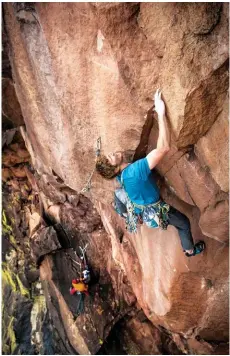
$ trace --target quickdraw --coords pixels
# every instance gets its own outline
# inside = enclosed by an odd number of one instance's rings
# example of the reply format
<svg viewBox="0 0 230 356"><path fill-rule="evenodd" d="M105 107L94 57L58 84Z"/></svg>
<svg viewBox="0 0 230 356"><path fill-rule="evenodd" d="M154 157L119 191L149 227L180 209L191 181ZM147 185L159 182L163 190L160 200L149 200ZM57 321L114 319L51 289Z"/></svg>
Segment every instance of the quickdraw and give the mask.
<svg viewBox="0 0 230 356"><path fill-rule="evenodd" d="M91 188L91 183L92 177L95 171L95 166L91 173L86 183L86 184L80 192L81 193L89 192L89 191ZM101 137L98 137L97 141L96 142L96 147L95 154L97 158L100 154L101 150Z"/></svg>

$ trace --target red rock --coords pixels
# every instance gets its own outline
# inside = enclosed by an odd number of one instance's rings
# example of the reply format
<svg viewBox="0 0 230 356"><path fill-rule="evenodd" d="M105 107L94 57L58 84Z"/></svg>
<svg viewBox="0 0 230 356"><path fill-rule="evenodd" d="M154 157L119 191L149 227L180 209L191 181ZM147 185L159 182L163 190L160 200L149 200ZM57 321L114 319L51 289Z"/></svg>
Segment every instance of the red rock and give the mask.
<svg viewBox="0 0 230 356"><path fill-rule="evenodd" d="M229 169L229 133L228 110L229 102L227 97L224 104L223 109L219 116L207 134L200 139L195 147L195 151L197 155L203 166L208 166L211 174L217 183L223 191L228 192L229 188L229 179L228 175Z"/></svg>
<svg viewBox="0 0 230 356"><path fill-rule="evenodd" d="M2 158L2 163L7 167L11 167L17 164L28 161L29 160L22 157L19 157L15 152L9 149L5 149Z"/></svg>
<svg viewBox="0 0 230 356"><path fill-rule="evenodd" d="M214 205L209 206L202 212L199 223L200 227L202 231L205 235L213 238L219 241L226 242L229 240L229 204L228 200L223 200L225 201L220 201L218 202Z"/></svg>
<svg viewBox="0 0 230 356"><path fill-rule="evenodd" d="M2 103L3 119L5 115L5 117L12 122L13 126L16 127L24 124L24 122L19 102L18 101L15 91L14 85L12 80L8 78L3 78L2 81Z"/></svg>
<svg viewBox="0 0 230 356"><path fill-rule="evenodd" d="M188 345L190 349L191 354L197 355L204 355L213 354L214 348L208 343L204 341L198 341L195 339L188 339Z"/></svg>
<svg viewBox="0 0 230 356"><path fill-rule="evenodd" d="M16 16L12 4L4 3L4 16L11 46L11 59L16 90L24 116L26 128L21 130L35 169L41 175L54 176L79 193L85 188L94 169L96 141L100 135L102 142L102 153L118 150L135 149L147 139L142 135L146 121L145 114L153 105L152 95L157 87L162 88L175 146L159 167L159 172L166 176L168 184L177 196L185 202L180 205L189 211L195 241L201 238L206 242L206 250L202 254L189 259L184 256L176 229L170 226L167 231L146 229L143 225L138 234L133 236L125 231L124 222L111 208L115 183L104 180L95 173L92 177L90 190L84 194L95 204L100 215L95 213L92 206L85 197L75 204L78 210L68 202L63 202L63 193L59 194L56 186L52 193L55 200L41 192L40 197L45 209L58 218L71 237L71 243L76 244L78 237L95 236L91 239L101 257L94 263L107 268L101 272L103 277L112 283L117 295L128 304L137 302L151 322L179 335L178 342L184 343L181 334L192 339L198 331L207 340L227 338L228 254L228 247L223 244L227 227L226 218L226 197L220 199L222 189L226 190L226 173L220 178L223 168L218 172L216 158L210 160L205 156L205 165L192 152L184 154L178 149L197 144L196 153L201 139L209 136L214 125L219 124L219 115L224 106L228 84L228 4L208 3L181 4L135 3L98 4L80 3L35 3L38 22L24 26ZM49 286L58 301L70 341L79 352L98 351L96 340L74 339L68 306L53 280L52 261L49 257L46 277L49 281ZM35 252L36 257L52 250L51 237L44 237L44 249L40 245ZM9 155L3 162L8 168L19 159ZM154 132L149 141L149 149L155 147ZM218 216L222 213L222 227L218 226ZM100 234L101 218L106 230ZM120 233L124 233L122 245L119 240ZM203 235L198 225L200 219L200 227L208 236Z"/></svg>
<svg viewBox="0 0 230 356"><path fill-rule="evenodd" d="M225 62L206 78L193 90L187 95L184 116L184 122L177 141L178 147L184 147L197 142L199 138L203 136L211 127L215 121L223 106L226 98L228 87L228 61ZM210 105L211 102L214 105Z"/></svg>
<svg viewBox="0 0 230 356"><path fill-rule="evenodd" d="M34 214L31 214L29 222L30 236L32 236L35 231L36 230L40 227L42 220L40 215L36 212L32 213Z"/></svg>
<svg viewBox="0 0 230 356"><path fill-rule="evenodd" d="M214 201L216 196L220 190L219 187L213 179L208 170L202 167L199 161L195 155L191 152L182 157L177 163L177 166L189 194L196 206L198 206L201 211L205 209L208 205Z"/></svg>
<svg viewBox="0 0 230 356"><path fill-rule="evenodd" d="M47 254L60 248L61 248L61 246L56 233L53 227L51 226L49 227L42 227L37 230L31 237L31 241L30 244L32 252L32 255L36 261L37 262L40 258L45 256Z"/></svg>
<svg viewBox="0 0 230 356"><path fill-rule="evenodd" d="M2 168L2 180L5 182L11 178L13 177L13 175L10 169L11 168Z"/></svg>
<svg viewBox="0 0 230 356"><path fill-rule="evenodd" d="M18 166L16 167L11 167L11 170L12 172L15 177L20 179L22 178L26 178L27 176L25 170L23 166Z"/></svg>

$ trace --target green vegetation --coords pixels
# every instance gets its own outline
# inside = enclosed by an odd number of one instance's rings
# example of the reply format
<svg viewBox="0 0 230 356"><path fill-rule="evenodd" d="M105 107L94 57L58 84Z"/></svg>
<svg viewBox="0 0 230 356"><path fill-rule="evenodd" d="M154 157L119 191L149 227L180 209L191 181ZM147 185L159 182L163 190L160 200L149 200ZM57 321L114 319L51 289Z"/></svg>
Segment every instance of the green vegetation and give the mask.
<svg viewBox="0 0 230 356"><path fill-rule="evenodd" d="M15 292L17 292L17 286L15 282L13 277L13 273L9 270L7 264L3 262L2 265L3 265L2 272L2 276L3 290L4 288L4 284L9 285L10 285L11 289Z"/></svg>
<svg viewBox="0 0 230 356"><path fill-rule="evenodd" d="M29 298L30 298L30 293L28 289L24 287L18 275L15 274L15 275L18 285L20 292L20 294Z"/></svg>
<svg viewBox="0 0 230 356"><path fill-rule="evenodd" d="M2 330L4 330L4 333L2 337L2 341L3 345L2 346L2 350L4 354L13 354L17 346L16 339L13 327L14 318L13 315L10 319L8 326L5 328L4 329L4 324Z"/></svg>
<svg viewBox="0 0 230 356"><path fill-rule="evenodd" d="M6 262L3 262L2 265L2 275L3 289L4 287L4 282L5 284L5 285L9 285L14 292L20 293L20 294L29 298L30 298L30 293L28 289L24 287L18 275L10 270Z"/></svg>
<svg viewBox="0 0 230 356"><path fill-rule="evenodd" d="M12 228L9 224L8 226L6 215L4 209L2 212L2 221L3 233L8 234L12 233Z"/></svg>
<svg viewBox="0 0 230 356"><path fill-rule="evenodd" d="M12 272L6 262L2 262L2 290L4 295L5 288L10 287L12 292L10 295L10 301L8 301L10 309L14 311L18 293L24 297L30 298L29 290L24 287L19 277L16 273ZM13 325L15 319L13 315L8 315L9 311L4 306L4 300L2 297L2 348L3 354L13 354L17 346L15 334Z"/></svg>

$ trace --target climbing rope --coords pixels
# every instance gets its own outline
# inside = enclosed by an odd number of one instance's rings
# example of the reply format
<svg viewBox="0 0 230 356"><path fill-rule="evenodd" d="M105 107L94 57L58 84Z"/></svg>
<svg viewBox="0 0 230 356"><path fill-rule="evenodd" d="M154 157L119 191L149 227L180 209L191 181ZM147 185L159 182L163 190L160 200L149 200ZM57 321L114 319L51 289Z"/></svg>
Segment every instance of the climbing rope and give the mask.
<svg viewBox="0 0 230 356"><path fill-rule="evenodd" d="M79 274L81 274L82 270L82 265L83 263L83 267L86 268L87 266L86 258L85 256L86 250L89 244L88 243L83 247L82 248L79 244L79 248L81 252L81 254L80 258L81 262L78 262L66 252L65 253L71 261L77 265L78 265L79 269ZM74 251L75 256L76 255L76 251Z"/></svg>
<svg viewBox="0 0 230 356"><path fill-rule="evenodd" d="M87 181L85 186L84 186L80 192L80 193L84 193L89 191L91 188L91 183L92 177L95 171L95 167L94 167ZM97 158L100 154L101 150L101 137L98 137L97 141L96 142L96 150L95 154Z"/></svg>
<svg viewBox="0 0 230 356"><path fill-rule="evenodd" d="M79 298L79 299L76 310L76 317L83 313L84 311L84 294L82 293L77 293L77 294Z"/></svg>

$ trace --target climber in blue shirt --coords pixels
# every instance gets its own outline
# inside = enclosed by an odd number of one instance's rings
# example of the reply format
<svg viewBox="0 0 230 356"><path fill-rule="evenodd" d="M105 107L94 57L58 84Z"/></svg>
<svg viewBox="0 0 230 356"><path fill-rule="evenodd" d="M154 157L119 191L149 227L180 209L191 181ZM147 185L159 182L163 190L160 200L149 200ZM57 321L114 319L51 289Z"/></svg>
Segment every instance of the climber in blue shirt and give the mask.
<svg viewBox="0 0 230 356"><path fill-rule="evenodd" d="M122 177L124 181L124 187L130 199L137 204L141 205L145 205L150 204L156 202L160 199L160 192L158 187L151 173L148 163L147 158L143 158L127 166L122 172ZM121 175L118 175L117 178L121 183Z"/></svg>
<svg viewBox="0 0 230 356"><path fill-rule="evenodd" d="M99 174L107 179L117 178L122 187L115 192L115 202L117 202L117 212L126 218L126 223L127 227L130 232L136 232L138 221L142 221L148 226L152 228L157 227L164 229L170 224L176 227L178 231L183 249L188 257L201 253L205 247L204 241L200 241L194 244L191 232L189 219L183 214L160 199L160 193L152 174L151 170L161 161L170 148L170 135L165 115L165 106L164 102L161 98L161 93L159 89L155 92L155 110L158 115L159 134L157 142L157 147L150 152L146 157L131 164L126 160L124 152L119 152L111 153L106 156L98 156L96 164L96 169Z"/></svg>

